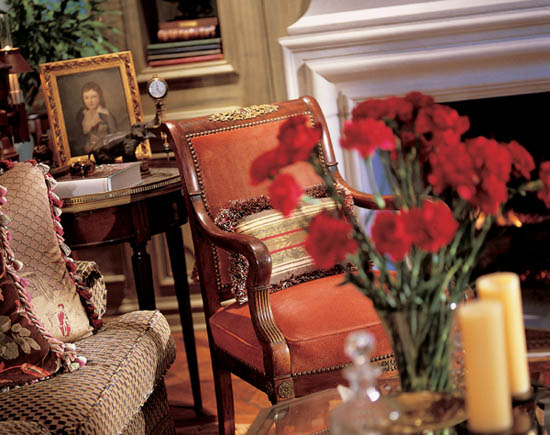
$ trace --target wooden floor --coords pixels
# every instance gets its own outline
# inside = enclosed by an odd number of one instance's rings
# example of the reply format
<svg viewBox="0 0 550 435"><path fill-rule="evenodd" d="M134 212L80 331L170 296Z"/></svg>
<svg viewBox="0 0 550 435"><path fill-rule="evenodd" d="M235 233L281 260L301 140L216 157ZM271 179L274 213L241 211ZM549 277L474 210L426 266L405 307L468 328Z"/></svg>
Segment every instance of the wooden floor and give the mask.
<svg viewBox="0 0 550 435"><path fill-rule="evenodd" d="M198 418L193 409L193 402L183 339L180 332L173 333L177 351L176 360L165 377L166 384L171 411L177 427L177 434L200 434L204 435L217 434L217 419L215 395L211 369L211 365L206 330L195 331L204 414ZM235 404L236 434L245 434L249 425L253 422L260 410L271 405L266 395L238 378L233 377L233 389Z"/></svg>

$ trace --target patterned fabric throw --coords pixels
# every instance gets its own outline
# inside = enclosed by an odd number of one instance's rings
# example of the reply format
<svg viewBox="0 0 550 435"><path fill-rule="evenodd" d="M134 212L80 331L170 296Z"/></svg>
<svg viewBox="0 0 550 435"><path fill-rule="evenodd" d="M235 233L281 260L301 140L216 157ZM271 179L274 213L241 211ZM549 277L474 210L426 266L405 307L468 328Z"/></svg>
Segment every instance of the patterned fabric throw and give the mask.
<svg viewBox="0 0 550 435"><path fill-rule="evenodd" d="M73 371L86 363L85 358L77 357L75 353L75 346L70 343L64 343L51 335L39 318L29 295L29 282L18 273L22 268L22 262L18 260L16 255L10 246L11 234L8 228L13 222L5 212L7 200L7 190L4 185L0 185L0 369L0 391L50 377L61 369L65 371ZM0 171L13 164L0 161ZM0 184L4 180L0 176Z"/></svg>
<svg viewBox="0 0 550 435"><path fill-rule="evenodd" d="M10 231L13 237L10 243L15 256L22 266L18 273L28 284L27 289L41 323L56 338L65 342L72 342L91 333L93 329L101 324L94 306L87 303L91 295L85 283L75 274L76 264L70 256L70 250L64 242L62 229L60 224L61 202L51 190L56 181L47 173L48 169L45 165L34 165L30 162L10 164L9 169L0 174L0 184L8 190L6 203L3 208L5 213L11 218Z"/></svg>

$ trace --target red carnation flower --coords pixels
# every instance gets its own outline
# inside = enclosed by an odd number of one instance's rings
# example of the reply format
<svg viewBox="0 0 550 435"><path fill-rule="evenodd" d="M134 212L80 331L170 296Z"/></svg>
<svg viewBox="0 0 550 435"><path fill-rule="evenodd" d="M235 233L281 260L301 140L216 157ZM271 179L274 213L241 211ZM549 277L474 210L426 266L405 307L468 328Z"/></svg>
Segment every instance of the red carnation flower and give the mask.
<svg viewBox="0 0 550 435"><path fill-rule="evenodd" d="M296 207L300 201L300 199L304 192L303 188L297 183L292 175L288 174L281 174L269 185L269 194L271 202L273 208L280 211L284 216L288 216Z"/></svg>
<svg viewBox="0 0 550 435"><path fill-rule="evenodd" d="M467 200L474 194L475 190L476 175L474 170L474 166L471 158L464 143L460 143L455 146L440 146L430 154L430 158L431 172L428 176L429 183L433 186L435 194L439 195L448 187L450 187L459 193L461 197Z"/></svg>
<svg viewBox="0 0 550 435"><path fill-rule="evenodd" d="M357 250L359 246L357 241L351 237L352 228L351 224L326 212L321 212L312 219L308 228L308 236L305 243L305 249L312 258L317 266L322 269L328 269L335 265L345 260L348 254L354 254Z"/></svg>
<svg viewBox="0 0 550 435"><path fill-rule="evenodd" d="M403 220L402 215L389 211L382 211L377 213L372 226L371 233L371 238L378 252L384 255L388 254L393 261L397 262L402 261L405 256L410 250L411 242L410 238L406 230Z"/></svg>
<svg viewBox="0 0 550 435"><path fill-rule="evenodd" d="M460 142L461 135L469 129L469 119L465 116L461 116L451 107L436 104L420 108L414 124L414 131L422 140L426 149L430 153L432 149L444 145L455 145Z"/></svg>
<svg viewBox="0 0 550 435"><path fill-rule="evenodd" d="M521 145L517 141L513 141L505 145L510 153L512 160L513 175L516 177L520 177L522 176L528 180L532 179L531 178L531 173L535 168L535 163L533 158L529 152Z"/></svg>
<svg viewBox="0 0 550 435"><path fill-rule="evenodd" d="M494 176L488 176L483 179L481 184L479 185L475 195L469 202L487 214L493 215L497 213L500 207L508 198L508 192L506 183Z"/></svg>
<svg viewBox="0 0 550 435"><path fill-rule="evenodd" d="M390 97L386 99L387 104L392 108L392 112L394 112L397 119L402 122L405 123L411 122L413 118L413 111L414 107L412 103L405 98L397 97Z"/></svg>
<svg viewBox="0 0 550 435"><path fill-rule="evenodd" d="M508 193L506 184L510 177L512 166L512 158L506 147L500 145L497 141L483 137L477 137L477 138L466 141L467 152L471 156L475 173L476 189L472 197L466 199L473 205L477 207L482 211L488 214L496 214L501 206L507 199Z"/></svg>
<svg viewBox="0 0 550 435"><path fill-rule="evenodd" d="M405 99L412 104L414 109L418 109L424 107L434 104L434 100L433 97L423 94L418 91L412 91L405 96Z"/></svg>
<svg viewBox="0 0 550 435"><path fill-rule="evenodd" d="M550 208L550 161L546 161L541 163L539 170L539 177L543 184L542 189L537 192L537 197L542 200L545 204L547 208Z"/></svg>
<svg viewBox="0 0 550 435"><path fill-rule="evenodd" d="M481 137L453 145L439 145L430 155L431 172L428 176L429 183L433 186L435 194L439 194L449 187L456 191L461 198L488 214L496 214L499 208L507 199L507 183L510 176L512 165L512 158L509 150L494 140Z"/></svg>
<svg viewBox="0 0 550 435"><path fill-rule="evenodd" d="M369 118L357 121L349 121L345 123L343 135L340 142L343 148L352 149L357 149L364 158L368 158L379 148L385 150L394 150L396 147L396 139L391 129L384 122Z"/></svg>
<svg viewBox="0 0 550 435"><path fill-rule="evenodd" d="M425 200L420 208L413 208L408 212L403 215L406 230L410 237L413 244L426 252L435 253L442 247L448 245L453 239L459 226L447 204L441 201L431 201Z"/></svg>
<svg viewBox="0 0 550 435"><path fill-rule="evenodd" d="M393 119L395 116L395 107L390 101L382 99L368 99L356 105L352 111L352 121L359 121L368 118L379 120L388 119Z"/></svg>
<svg viewBox="0 0 550 435"><path fill-rule="evenodd" d="M435 131L436 130L451 130L455 131L460 135L466 132L469 127L469 119L465 116L460 116L457 111L448 106L444 106L439 104L435 104L430 106L424 107L419 111L415 124L415 129L418 134L423 134Z"/></svg>
<svg viewBox="0 0 550 435"><path fill-rule="evenodd" d="M312 127L308 126L308 118L304 115L301 115L288 118L281 126L278 135L279 144L278 151L286 157L288 164L299 161L308 159L312 151L320 140L322 135L322 127L319 125Z"/></svg>
<svg viewBox="0 0 550 435"><path fill-rule="evenodd" d="M286 160L286 156L280 153L278 149L273 149L262 154L253 161L250 168L251 184L256 185L264 181L269 178L274 178L282 168L288 165L288 161Z"/></svg>

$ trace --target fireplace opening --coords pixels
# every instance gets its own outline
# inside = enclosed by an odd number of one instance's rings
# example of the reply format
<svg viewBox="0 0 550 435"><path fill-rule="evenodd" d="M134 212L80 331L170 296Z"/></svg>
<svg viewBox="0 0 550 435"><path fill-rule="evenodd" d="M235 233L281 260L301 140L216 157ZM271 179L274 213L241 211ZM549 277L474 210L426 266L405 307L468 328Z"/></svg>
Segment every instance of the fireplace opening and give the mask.
<svg viewBox="0 0 550 435"><path fill-rule="evenodd" d="M522 279L522 287L539 288L550 286L550 249L546 248L550 242L550 212L534 193L514 200L512 209L521 222L521 226L507 225L494 226L490 233L474 275L498 271L513 271L519 274ZM467 115L470 119L470 128L465 137L487 136L501 142L517 141L529 151L535 160L536 168L532 174L532 178L537 178L539 164L543 161L550 160L550 141L544 132L549 115L550 99L550 92L537 93L444 103L454 108L462 115Z"/></svg>

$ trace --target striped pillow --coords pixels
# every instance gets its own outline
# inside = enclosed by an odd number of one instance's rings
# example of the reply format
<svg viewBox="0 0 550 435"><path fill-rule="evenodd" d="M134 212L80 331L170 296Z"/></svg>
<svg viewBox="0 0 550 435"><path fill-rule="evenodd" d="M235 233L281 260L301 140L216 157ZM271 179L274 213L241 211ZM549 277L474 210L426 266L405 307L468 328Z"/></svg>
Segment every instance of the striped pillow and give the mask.
<svg viewBox="0 0 550 435"><path fill-rule="evenodd" d="M353 268L348 264L344 265L338 264L328 270L317 269L312 259L307 253L304 247L307 234L306 229L311 218L322 211L336 212L338 208L333 199L327 197L326 187L319 185L306 189L306 193L311 199L303 203L300 208L287 217L272 208L269 198L264 196L245 200L232 201L216 215L215 222L220 228L227 231L250 235L262 240L266 245L272 258L271 293L303 282L342 273ZM230 253L229 258L229 272L231 283L231 290L238 302L243 303L247 302L246 281L248 273L248 263L245 257L236 253ZM353 214L353 200L350 193L338 186L336 187L345 199L345 206Z"/></svg>
<svg viewBox="0 0 550 435"><path fill-rule="evenodd" d="M283 280L292 278L315 269L313 260L306 251L304 247L307 236L307 227L310 220L323 210L336 211L338 207L331 198L314 199L314 203L303 205L286 218L278 210L268 210L246 217L240 221L236 228L236 232L253 236L264 242L268 249L272 259L272 270L270 284L276 284Z"/></svg>

